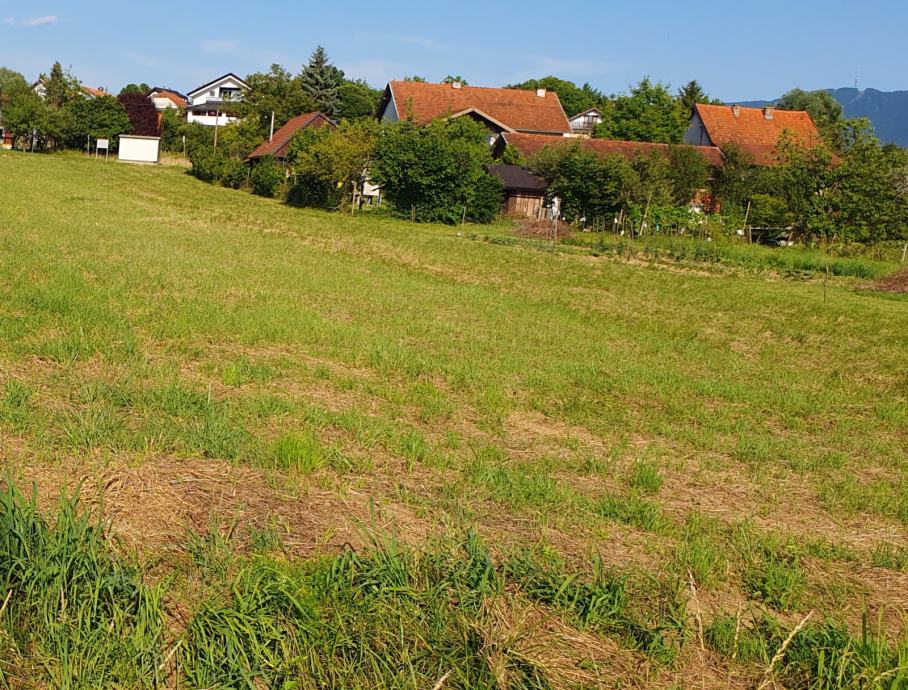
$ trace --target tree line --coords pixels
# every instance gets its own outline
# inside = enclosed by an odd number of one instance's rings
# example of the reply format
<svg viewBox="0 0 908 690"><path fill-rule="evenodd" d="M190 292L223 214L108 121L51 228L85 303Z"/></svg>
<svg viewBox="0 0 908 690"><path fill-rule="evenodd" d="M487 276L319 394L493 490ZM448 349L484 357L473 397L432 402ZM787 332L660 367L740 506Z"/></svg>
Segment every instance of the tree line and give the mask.
<svg viewBox="0 0 908 690"><path fill-rule="evenodd" d="M723 167L714 170L688 148L678 146L697 103L717 103L693 80L674 93L667 85L645 78L622 94L607 96L592 87L549 76L510 86L525 89L545 88L557 93L569 116L597 107L604 116L593 137L670 144L667 152L626 157L597 155L576 144L547 149L528 161L509 150L503 162L523 164L548 180L569 221L633 219L638 229L663 224L690 225L690 200L703 189L719 210L721 224L731 230L745 226L787 228L803 239L867 243L906 237L908 222L908 151L878 142L867 120L845 120L841 107L828 92L789 91L777 104L778 109L808 110L822 135L823 145L808 150L792 139L780 140L774 166L759 167L742 151L726 146ZM247 77L248 91L236 106L237 122L220 128L216 147L213 128L185 122L178 110L165 110L160 129L164 150L187 152L198 178L267 195L285 195L293 203L337 209L348 208L362 187L366 171L398 215L425 221L456 222L465 218L482 222L495 216L501 202L500 184L485 171L491 161L485 129L465 119L418 127L408 122L379 126L373 116L382 92L363 81L348 79L319 46L296 75L279 65ZM78 80L57 63L41 78L47 96L39 98L20 74L0 68L0 100L4 125L20 141L36 147L84 147L87 138L109 138L149 126L155 111L146 97L148 84L128 84L117 97L82 98ZM269 135L273 115L277 127L300 113L318 110L339 121L339 127L298 133L285 166L267 159L250 169L244 158ZM462 76L448 76L445 81L466 83Z"/></svg>

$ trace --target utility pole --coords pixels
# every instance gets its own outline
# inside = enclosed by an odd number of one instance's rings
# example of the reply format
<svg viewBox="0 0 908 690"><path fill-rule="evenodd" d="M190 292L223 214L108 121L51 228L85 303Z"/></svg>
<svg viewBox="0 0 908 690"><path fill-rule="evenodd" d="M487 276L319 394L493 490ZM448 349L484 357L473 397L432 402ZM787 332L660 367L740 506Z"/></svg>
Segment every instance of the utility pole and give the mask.
<svg viewBox="0 0 908 690"><path fill-rule="evenodd" d="M216 118L214 136L214 148L216 151L218 139L218 127L220 115L219 107L216 111Z"/></svg>
<svg viewBox="0 0 908 690"><path fill-rule="evenodd" d="M276 112L272 111L271 116L271 121L270 130L269 141L270 143L273 139L275 120L275 113Z"/></svg>

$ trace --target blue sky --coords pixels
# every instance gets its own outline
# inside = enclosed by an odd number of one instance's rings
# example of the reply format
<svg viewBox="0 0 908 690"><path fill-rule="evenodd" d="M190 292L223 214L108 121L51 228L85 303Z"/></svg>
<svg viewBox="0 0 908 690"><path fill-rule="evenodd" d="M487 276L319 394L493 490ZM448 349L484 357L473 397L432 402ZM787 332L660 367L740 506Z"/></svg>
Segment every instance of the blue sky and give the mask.
<svg viewBox="0 0 908 690"><path fill-rule="evenodd" d="M608 93L622 91L645 75L676 86L696 77L711 95L728 100L774 97L795 86L809 89L858 85L886 90L908 89L908 59L905 55L908 5L904 0L748 2L701 0L697 2L591 0L500 2L465 0L454 2L293 2L285 0L221 1L0 0L0 65L18 70L33 80L55 60L71 66L84 83L116 91L127 82L145 82L186 91L229 70L244 75L278 62L296 72L317 44L324 44L334 62L352 77L363 77L378 87L391 78L417 74L438 81L449 73L459 74L475 85L500 85L552 73L581 83L587 81Z"/></svg>

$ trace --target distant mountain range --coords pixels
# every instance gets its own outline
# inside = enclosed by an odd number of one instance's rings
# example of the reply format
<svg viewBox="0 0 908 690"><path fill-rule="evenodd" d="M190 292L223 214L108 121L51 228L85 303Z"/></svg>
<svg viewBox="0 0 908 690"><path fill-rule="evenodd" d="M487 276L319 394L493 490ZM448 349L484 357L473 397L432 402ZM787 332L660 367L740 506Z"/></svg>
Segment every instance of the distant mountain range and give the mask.
<svg viewBox="0 0 908 690"><path fill-rule="evenodd" d="M841 88L828 90L843 105L845 117L849 118L866 117L872 121L876 134L882 141L894 143L908 148L908 91L885 92L874 89ZM751 101L739 103L743 106L760 107L774 103L774 101Z"/></svg>

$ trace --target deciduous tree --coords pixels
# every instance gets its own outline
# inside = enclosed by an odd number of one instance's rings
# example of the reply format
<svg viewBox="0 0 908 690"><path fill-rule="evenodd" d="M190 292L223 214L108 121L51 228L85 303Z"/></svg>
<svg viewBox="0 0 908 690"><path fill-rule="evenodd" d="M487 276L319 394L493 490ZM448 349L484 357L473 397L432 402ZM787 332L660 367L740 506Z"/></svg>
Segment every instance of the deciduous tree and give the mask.
<svg viewBox="0 0 908 690"><path fill-rule="evenodd" d="M507 87L516 89L533 90L543 88L557 94L566 114L570 117L594 107L600 106L605 99L603 94L588 84L579 87L573 82L552 76L548 76L538 79L533 79Z"/></svg>
<svg viewBox="0 0 908 690"><path fill-rule="evenodd" d="M488 144L488 130L466 117L435 121L424 127L405 121L385 126L378 136L371 173L372 180L382 186L386 198L391 201L396 214L407 218L413 213L418 221L455 223L461 220L466 207L466 218L482 222L490 220L489 190L495 183L488 180L487 164L491 162Z"/></svg>
<svg viewBox="0 0 908 690"><path fill-rule="evenodd" d="M594 131L594 137L622 140L664 143L680 143L687 127L687 119L678 102L670 93L667 85L652 82L646 77L626 95L615 97L603 121Z"/></svg>

